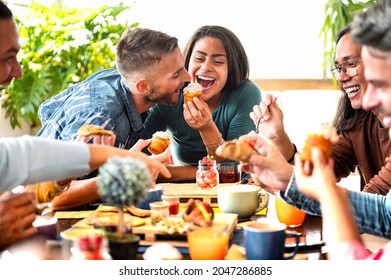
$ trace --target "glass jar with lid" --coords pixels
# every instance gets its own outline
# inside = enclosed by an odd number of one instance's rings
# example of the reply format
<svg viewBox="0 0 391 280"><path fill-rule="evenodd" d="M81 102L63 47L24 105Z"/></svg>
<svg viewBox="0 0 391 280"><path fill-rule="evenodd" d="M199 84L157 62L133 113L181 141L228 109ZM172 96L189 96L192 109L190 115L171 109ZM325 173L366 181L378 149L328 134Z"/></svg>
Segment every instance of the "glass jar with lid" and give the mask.
<svg viewBox="0 0 391 280"><path fill-rule="evenodd" d="M211 189L216 187L219 183L219 174L216 165L216 160L208 158L209 157L204 157L203 159L199 161L198 169L196 175L196 182L198 187L202 189Z"/></svg>
<svg viewBox="0 0 391 280"><path fill-rule="evenodd" d="M152 225L156 225L159 222L168 218L170 214L169 209L169 203L162 201L156 201L158 202L153 202L149 204L150 208L150 213L151 223Z"/></svg>

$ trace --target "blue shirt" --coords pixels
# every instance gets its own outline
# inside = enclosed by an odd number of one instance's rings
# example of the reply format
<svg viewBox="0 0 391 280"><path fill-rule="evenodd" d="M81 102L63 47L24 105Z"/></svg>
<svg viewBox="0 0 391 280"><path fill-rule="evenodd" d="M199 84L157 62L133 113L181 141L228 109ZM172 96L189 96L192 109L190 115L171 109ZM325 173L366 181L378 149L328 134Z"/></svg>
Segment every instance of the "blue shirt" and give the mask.
<svg viewBox="0 0 391 280"><path fill-rule="evenodd" d="M42 124L42 128L38 132L37 136L47 138L71 141L76 138L78 129L84 124L92 124L100 126L108 130L112 130L117 135L115 146L127 149L131 148L139 138L140 132L143 128L143 123L147 115L147 112L140 115L137 111L133 99L132 94L128 88L123 82L119 73L116 69L98 71L85 80L72 86L63 92L45 101L39 108L38 114Z"/></svg>
<svg viewBox="0 0 391 280"><path fill-rule="evenodd" d="M158 104L151 108L150 113L145 123L145 128L141 134L141 138L146 139L151 138L152 134L157 131L166 131L171 135L172 143L170 147L175 165L190 165L194 166L198 165L198 161L208 154L199 132L189 127L184 118L183 113L183 94L180 94L178 103L173 106ZM249 80L245 80L235 91L228 93L223 93L223 97L221 102L217 108L212 112L212 118L222 135L223 139L228 141L250 132L255 129L255 125L249 115L252 111L254 105L258 105L261 101L261 92L257 85Z"/></svg>
<svg viewBox="0 0 391 280"><path fill-rule="evenodd" d="M348 194L349 198L357 225L362 232L391 239L391 195L390 191L386 196L376 194L353 191L348 190ZM293 175L284 194L280 193L283 199L290 204L311 214L320 216L321 214L320 204L316 201L309 198L298 191L295 176Z"/></svg>

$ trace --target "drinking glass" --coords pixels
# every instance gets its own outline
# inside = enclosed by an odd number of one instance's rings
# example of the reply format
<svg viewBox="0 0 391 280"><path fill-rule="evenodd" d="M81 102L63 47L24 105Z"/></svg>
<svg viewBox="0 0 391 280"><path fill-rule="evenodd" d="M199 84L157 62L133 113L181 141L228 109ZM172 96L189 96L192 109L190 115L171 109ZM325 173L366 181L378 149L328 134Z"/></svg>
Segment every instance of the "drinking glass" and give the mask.
<svg viewBox="0 0 391 280"><path fill-rule="evenodd" d="M190 256L192 260L224 260L228 250L229 238L228 225L224 223L214 223L210 226L206 227L192 226L188 228L187 234L187 238L189 249Z"/></svg>
<svg viewBox="0 0 391 280"><path fill-rule="evenodd" d="M231 162L224 162L220 163L217 165L217 169L219 174L219 183L235 183L240 182L241 177L241 173L239 167L239 163L234 161L229 161Z"/></svg>
<svg viewBox="0 0 391 280"><path fill-rule="evenodd" d="M301 226L305 218L306 214L307 213L303 211L294 207L294 206L288 204L279 197L277 195L275 198L275 203L277 215L280 222L285 224L289 227L296 227Z"/></svg>

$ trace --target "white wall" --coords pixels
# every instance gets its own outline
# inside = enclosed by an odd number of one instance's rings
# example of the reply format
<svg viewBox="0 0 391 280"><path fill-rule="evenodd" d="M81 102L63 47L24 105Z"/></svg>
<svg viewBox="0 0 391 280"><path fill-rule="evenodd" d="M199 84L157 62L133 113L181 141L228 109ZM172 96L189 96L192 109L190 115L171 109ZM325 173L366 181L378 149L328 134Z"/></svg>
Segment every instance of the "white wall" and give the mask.
<svg viewBox="0 0 391 280"><path fill-rule="evenodd" d="M142 26L161 30L178 37L181 47L195 30L202 25L216 24L225 26L232 30L238 36L245 48L249 57L251 69L251 77L258 78L322 78L323 72L322 66L323 44L319 36L323 22L324 6L325 0L243 0L239 1L231 0L199 0L195 1L171 0L160 1L156 0L137 0L130 10L129 15L129 22L139 21Z"/></svg>
<svg viewBox="0 0 391 280"><path fill-rule="evenodd" d="M181 47L195 30L201 26L215 24L224 26L232 30L238 37L246 49L250 62L251 78L270 79L268 78L297 79L305 78L314 79L323 78L323 43L319 35L324 20L324 6L327 0L228 0L199 0L195 1L179 0L82 0L62 0L67 7L96 7L104 5L115 5L122 1L131 8L121 16L130 23L139 22L141 27L147 27L163 31L178 37ZM33 0L10 0L9 3L29 3ZM49 6L54 0L34 0ZM11 5L16 11L20 11L19 7Z"/></svg>

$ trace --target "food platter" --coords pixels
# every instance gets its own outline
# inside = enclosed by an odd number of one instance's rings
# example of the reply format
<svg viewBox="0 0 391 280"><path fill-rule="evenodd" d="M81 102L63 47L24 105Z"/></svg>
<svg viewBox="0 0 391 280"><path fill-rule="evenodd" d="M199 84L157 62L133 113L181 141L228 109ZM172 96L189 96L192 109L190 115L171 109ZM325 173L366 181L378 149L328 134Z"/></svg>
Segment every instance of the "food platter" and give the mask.
<svg viewBox="0 0 391 280"><path fill-rule="evenodd" d="M132 223L132 232L140 236L140 245L148 246L156 242L162 241L167 242L177 247L187 247L187 239L185 230L178 230L171 232L168 229L164 230L151 224L151 217L140 217L132 216L126 212L125 217L125 223ZM118 221L118 212L108 212L109 208L105 209L99 208L106 211L95 211L87 217L79 221L67 230L61 233L61 237L65 239L72 240L85 235L95 234L99 232L99 229L94 229L94 221L98 220L104 223L109 223L116 224ZM223 222L228 224L230 236L232 236L236 228L238 221L237 214L215 212L214 219L215 222ZM180 221L183 225L182 215L182 211L178 215L168 217L172 221Z"/></svg>
<svg viewBox="0 0 391 280"><path fill-rule="evenodd" d="M170 243L174 246L179 247L188 247L187 243L186 232L180 233L176 232L172 234L165 232L160 231L156 226L152 225L149 218L145 218L145 224L137 227L133 227L133 233L138 234L141 238L140 245L150 245L156 242L162 241ZM237 218L237 214L225 213L215 213L214 222L220 222L227 223L229 228L229 234L232 236L236 228L238 219ZM182 219L178 216L176 217L170 217L173 219Z"/></svg>

